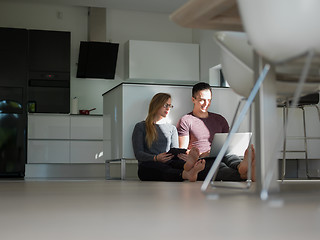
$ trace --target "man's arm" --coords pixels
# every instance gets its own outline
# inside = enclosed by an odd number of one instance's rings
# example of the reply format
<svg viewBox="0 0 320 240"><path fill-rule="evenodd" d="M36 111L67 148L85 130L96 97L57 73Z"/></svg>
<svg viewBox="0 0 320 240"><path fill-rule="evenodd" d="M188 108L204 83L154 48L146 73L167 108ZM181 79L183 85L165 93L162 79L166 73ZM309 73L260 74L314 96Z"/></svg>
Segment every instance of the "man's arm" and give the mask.
<svg viewBox="0 0 320 240"><path fill-rule="evenodd" d="M189 125L187 119L187 115L184 115L178 122L177 127L179 143L179 148L181 148L188 149L189 143L190 132Z"/></svg>
<svg viewBox="0 0 320 240"><path fill-rule="evenodd" d="M189 136L179 136L179 148L183 148L187 149L189 145Z"/></svg>

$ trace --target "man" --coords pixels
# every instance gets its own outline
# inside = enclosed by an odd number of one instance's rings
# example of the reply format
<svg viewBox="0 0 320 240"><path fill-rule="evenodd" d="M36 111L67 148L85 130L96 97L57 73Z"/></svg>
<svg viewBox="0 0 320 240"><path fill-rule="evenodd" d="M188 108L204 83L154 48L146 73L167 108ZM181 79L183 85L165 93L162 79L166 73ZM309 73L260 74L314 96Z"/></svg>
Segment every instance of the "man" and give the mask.
<svg viewBox="0 0 320 240"><path fill-rule="evenodd" d="M210 85L204 82L200 82L193 86L192 93L193 111L183 116L178 122L177 126L179 138L179 147L182 148L190 149L194 147L198 148L200 152L200 157L205 157L209 156L212 141L215 133L225 133L229 132L229 127L228 123L224 117L216 113L208 112L212 98L212 93ZM249 148L245 153L244 160L241 160L237 155L229 155L224 157L220 165L216 180L233 181L241 181L246 179L248 166L248 154ZM198 174L198 180L204 180L214 161L214 158L206 158L206 164L205 169ZM254 149L252 145L250 149L252 152L252 179L255 180L254 171L254 163L255 165L254 156Z"/></svg>

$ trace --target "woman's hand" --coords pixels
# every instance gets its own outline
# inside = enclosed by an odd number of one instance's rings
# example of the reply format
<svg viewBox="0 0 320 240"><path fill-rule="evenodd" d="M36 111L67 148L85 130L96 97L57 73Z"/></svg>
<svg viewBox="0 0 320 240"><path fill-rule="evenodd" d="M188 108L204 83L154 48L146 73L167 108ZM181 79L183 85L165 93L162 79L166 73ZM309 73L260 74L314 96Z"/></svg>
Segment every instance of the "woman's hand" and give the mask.
<svg viewBox="0 0 320 240"><path fill-rule="evenodd" d="M174 157L174 155L164 152L165 153L161 153L157 155L156 156L156 161L164 163L170 160Z"/></svg>
<svg viewBox="0 0 320 240"><path fill-rule="evenodd" d="M178 158L183 160L186 161L188 160L188 153L179 153L177 156Z"/></svg>

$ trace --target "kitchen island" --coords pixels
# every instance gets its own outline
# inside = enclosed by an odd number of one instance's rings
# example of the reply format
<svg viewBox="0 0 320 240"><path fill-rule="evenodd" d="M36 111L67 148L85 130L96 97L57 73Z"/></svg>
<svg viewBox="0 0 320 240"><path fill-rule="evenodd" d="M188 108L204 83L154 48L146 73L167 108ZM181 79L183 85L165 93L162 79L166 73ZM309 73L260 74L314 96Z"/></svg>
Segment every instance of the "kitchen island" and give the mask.
<svg viewBox="0 0 320 240"><path fill-rule="evenodd" d="M134 157L131 140L132 131L136 123L145 119L147 115L149 102L154 95L159 92L165 92L171 94L172 98L172 104L174 107L170 112L168 119L171 124L176 125L178 121L183 115L192 111L193 105L191 99L193 83L183 85L179 84L164 84L150 83L124 82L103 94L103 125L104 133L103 137L104 141L104 155L111 157L105 160L124 159L134 159ZM213 100L211 105L209 111L218 113L224 116L230 124L231 124L238 102L242 98L233 92L230 88L224 88L218 87L213 89ZM248 131L248 124L247 119L239 131Z"/></svg>

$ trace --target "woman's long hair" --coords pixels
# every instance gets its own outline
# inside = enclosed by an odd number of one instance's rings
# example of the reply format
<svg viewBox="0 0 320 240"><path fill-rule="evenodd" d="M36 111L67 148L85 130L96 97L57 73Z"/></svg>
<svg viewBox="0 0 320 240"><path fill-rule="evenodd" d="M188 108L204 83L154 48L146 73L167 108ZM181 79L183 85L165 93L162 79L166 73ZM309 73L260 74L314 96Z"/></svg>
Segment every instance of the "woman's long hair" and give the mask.
<svg viewBox="0 0 320 240"><path fill-rule="evenodd" d="M171 98L171 95L167 93L156 93L158 94L154 95L149 105L149 109L147 117L145 121L146 127L146 139L145 139L148 146L150 148L152 144L157 138L157 133L156 128L154 122L155 117L157 114L159 109L164 106L165 103L166 105L167 100Z"/></svg>

